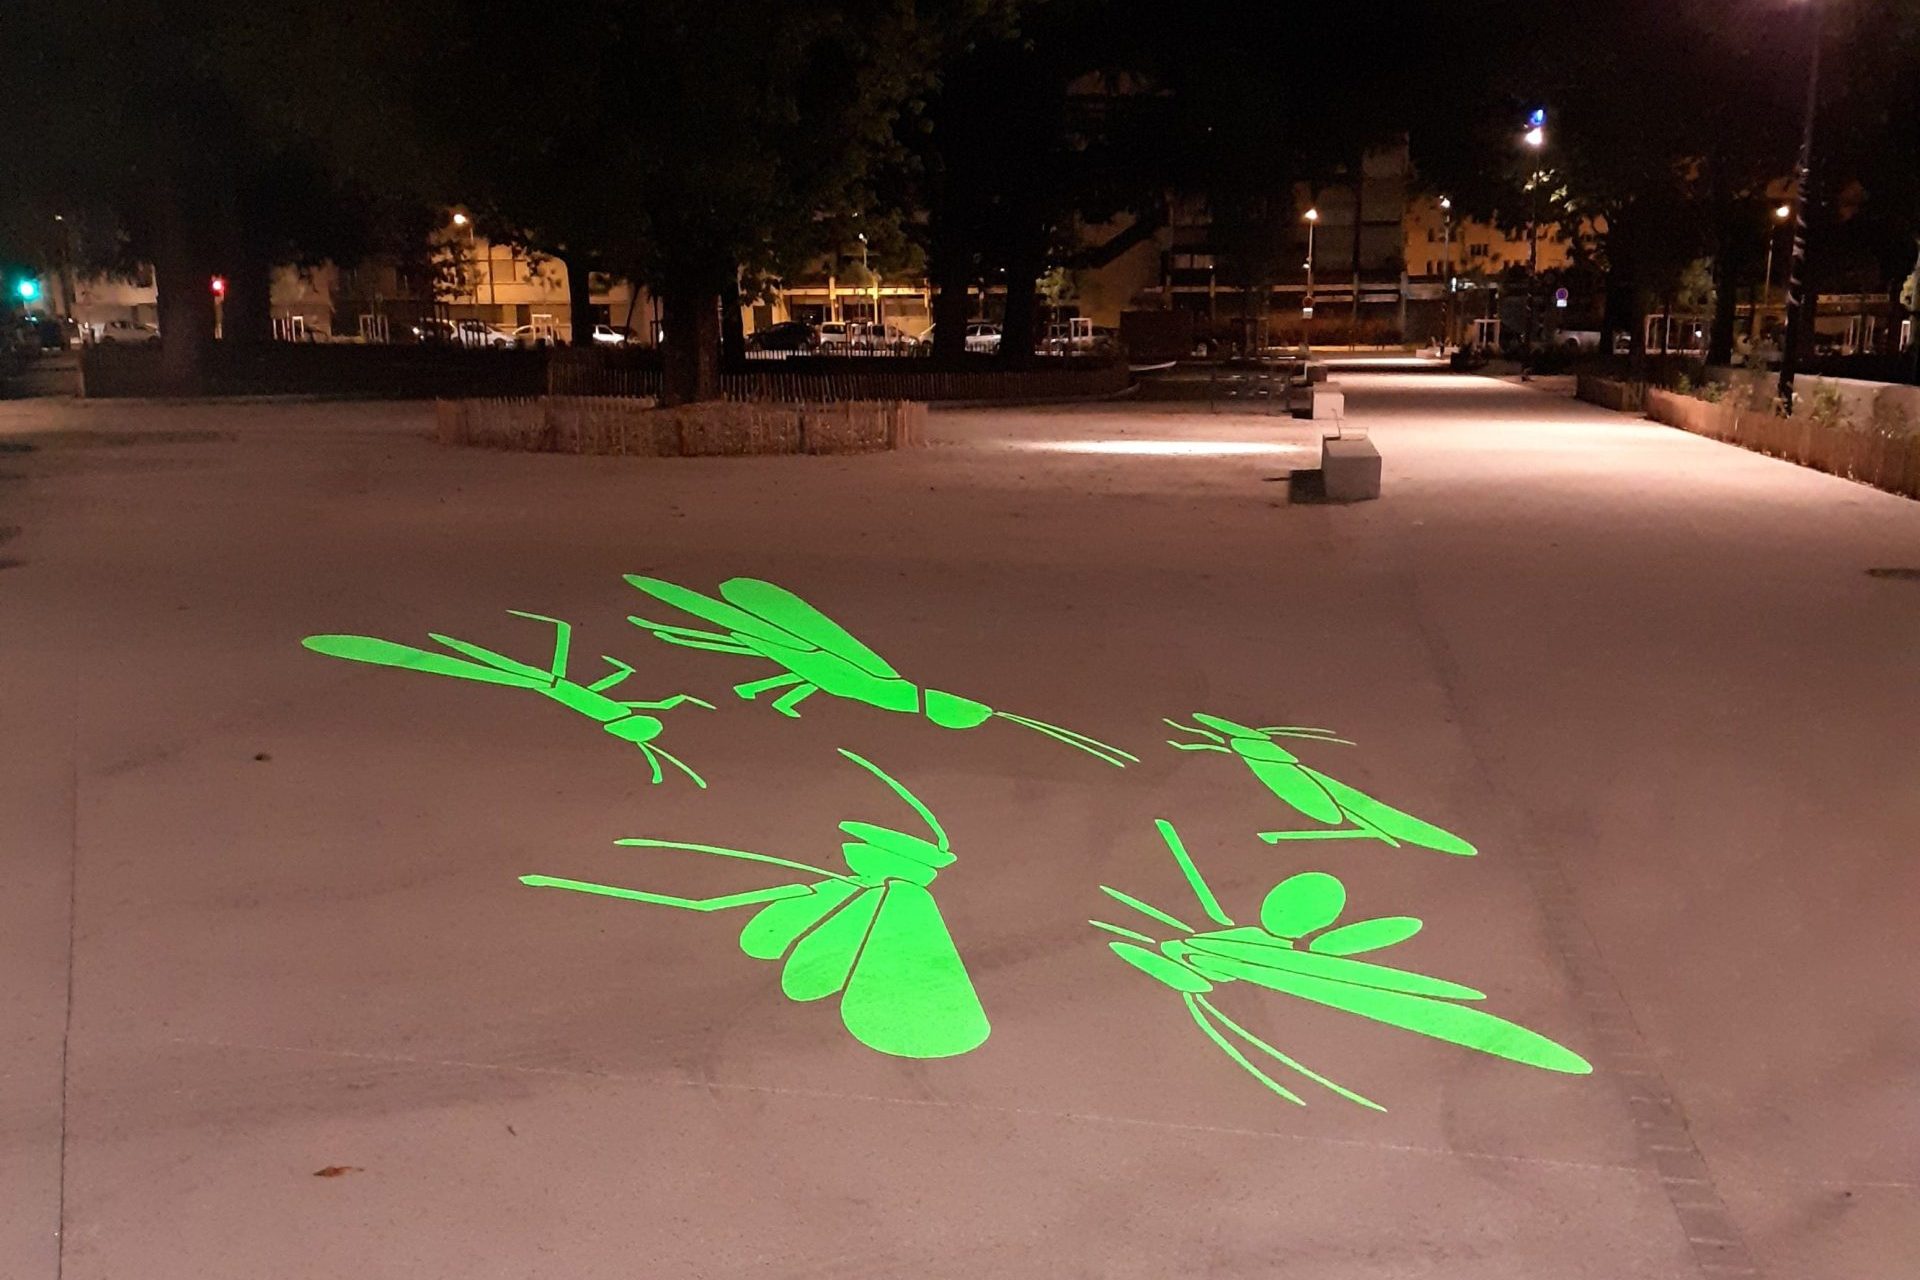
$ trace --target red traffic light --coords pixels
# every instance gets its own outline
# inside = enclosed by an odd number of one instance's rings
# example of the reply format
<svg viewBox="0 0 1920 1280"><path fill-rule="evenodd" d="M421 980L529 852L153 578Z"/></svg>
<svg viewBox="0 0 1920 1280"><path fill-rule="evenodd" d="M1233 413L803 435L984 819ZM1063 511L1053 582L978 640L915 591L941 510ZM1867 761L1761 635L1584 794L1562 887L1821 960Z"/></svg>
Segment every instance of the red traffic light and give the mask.
<svg viewBox="0 0 1920 1280"><path fill-rule="evenodd" d="M211 291L217 297L224 297L227 289L227 283L224 277L220 276L214 276L211 280Z"/></svg>

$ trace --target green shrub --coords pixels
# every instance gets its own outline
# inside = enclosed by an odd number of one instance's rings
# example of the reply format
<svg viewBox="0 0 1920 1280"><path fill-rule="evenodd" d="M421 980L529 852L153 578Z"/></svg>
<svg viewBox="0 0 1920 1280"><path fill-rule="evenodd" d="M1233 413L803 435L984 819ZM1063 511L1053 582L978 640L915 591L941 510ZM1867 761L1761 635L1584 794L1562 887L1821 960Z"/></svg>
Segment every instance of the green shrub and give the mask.
<svg viewBox="0 0 1920 1280"><path fill-rule="evenodd" d="M1817 426L1831 429L1847 423L1848 416L1838 388L1827 382L1817 386L1807 402L1807 414Z"/></svg>

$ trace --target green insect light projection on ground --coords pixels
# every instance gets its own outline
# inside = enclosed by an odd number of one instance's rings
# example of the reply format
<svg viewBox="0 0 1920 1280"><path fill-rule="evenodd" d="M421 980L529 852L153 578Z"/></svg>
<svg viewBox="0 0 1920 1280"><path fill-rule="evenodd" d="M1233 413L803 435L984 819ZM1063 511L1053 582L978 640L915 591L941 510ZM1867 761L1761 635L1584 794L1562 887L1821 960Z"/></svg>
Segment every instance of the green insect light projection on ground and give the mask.
<svg viewBox="0 0 1920 1280"><path fill-rule="evenodd" d="M925 715L933 724L952 729L974 728L994 717L1010 721L1086 752L1118 768L1138 758L1118 748L1058 726L992 709L983 702L912 684L870 648L800 597L768 581L737 577L719 584L719 599L659 579L626 574L626 580L641 591L723 630L701 630L632 616L629 620L669 644L766 659L785 669L782 674L734 686L736 694L749 700L774 689L787 690L772 705L782 714L798 717L797 705L818 691L900 713Z"/></svg>
<svg viewBox="0 0 1920 1280"><path fill-rule="evenodd" d="M1151 904L1103 884L1102 891L1154 921L1180 931L1183 937L1164 941L1106 921L1089 921L1096 927L1132 940L1108 944L1119 957L1179 994L1190 1016L1214 1044L1269 1089L1300 1106L1306 1102L1251 1061L1242 1045L1362 1106L1384 1111L1380 1105L1312 1071L1227 1017L1207 997L1218 984L1245 982L1534 1067L1572 1074L1590 1074L1591 1066L1577 1054L1539 1034L1459 1002L1485 999L1480 991L1426 975L1346 958L1403 942L1423 926L1413 917L1380 917L1331 928L1345 906L1346 890L1336 877L1315 871L1294 875L1274 886L1261 903L1258 926L1237 926L1222 907L1168 821L1155 823L1206 916L1223 928L1202 932Z"/></svg>
<svg viewBox="0 0 1920 1280"><path fill-rule="evenodd" d="M565 678L573 629L569 623L542 615L510 609L512 616L554 624L556 639L549 667L545 671L472 643L430 632L430 638L465 658L453 657L374 637L336 634L310 635L301 643L315 652L363 663L413 670L466 680L532 690L599 723L605 732L636 746L650 763L652 783L662 782L661 759L681 770L701 788L707 787L703 778L682 761L653 743L664 727L660 720L641 711L670 709L689 702L713 710L711 703L684 693L656 701L619 701L606 693L633 674L633 667L609 656L602 656L615 670L592 685L582 685Z"/></svg>
<svg viewBox="0 0 1920 1280"><path fill-rule="evenodd" d="M785 960L780 983L784 994L795 1001L812 1001L839 994L842 1023L858 1042L882 1053L909 1058L941 1058L964 1054L987 1040L990 1025L930 889L938 870L955 861L946 833L930 810L903 785L857 753L840 748L840 754L881 780L919 815L935 841L863 822L846 820L838 825L852 839L841 846L850 874L747 850L654 839L625 839L620 845L677 850L757 862L805 872L816 879L716 897L693 899L542 875L521 876L522 883L705 912L765 903L740 931L740 950L758 960Z"/></svg>
<svg viewBox="0 0 1920 1280"><path fill-rule="evenodd" d="M1165 720L1175 730L1204 737L1204 742L1167 741L1178 750L1223 752L1236 755L1276 797L1303 815L1335 828L1259 832L1264 841L1365 838L1378 840L1396 848L1403 843L1467 857L1477 853L1475 846L1447 831L1384 804L1305 764L1274 740L1281 737L1344 745L1354 745L1326 729L1296 726L1251 727L1207 713L1194 712L1198 727Z"/></svg>

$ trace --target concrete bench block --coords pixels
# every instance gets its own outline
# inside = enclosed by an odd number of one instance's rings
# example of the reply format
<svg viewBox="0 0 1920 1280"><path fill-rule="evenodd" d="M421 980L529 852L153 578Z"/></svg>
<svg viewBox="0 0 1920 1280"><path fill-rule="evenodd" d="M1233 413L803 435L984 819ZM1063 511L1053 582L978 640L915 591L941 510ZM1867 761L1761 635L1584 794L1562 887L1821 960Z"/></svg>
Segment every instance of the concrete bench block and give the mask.
<svg viewBox="0 0 1920 1280"><path fill-rule="evenodd" d="M1308 417L1317 420L1344 418L1344 393L1328 384L1311 385L1308 392Z"/></svg>
<svg viewBox="0 0 1920 1280"><path fill-rule="evenodd" d="M1371 440L1362 436L1323 439L1321 469L1324 498L1330 502L1353 502L1376 499L1381 495L1382 458Z"/></svg>

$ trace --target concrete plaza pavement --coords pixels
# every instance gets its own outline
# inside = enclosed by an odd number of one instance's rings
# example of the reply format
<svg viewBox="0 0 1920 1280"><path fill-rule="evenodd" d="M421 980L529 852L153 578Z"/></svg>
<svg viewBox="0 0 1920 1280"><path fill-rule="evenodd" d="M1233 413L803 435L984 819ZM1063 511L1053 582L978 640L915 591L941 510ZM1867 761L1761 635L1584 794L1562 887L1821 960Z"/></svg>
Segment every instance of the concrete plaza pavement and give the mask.
<svg viewBox="0 0 1920 1280"><path fill-rule="evenodd" d="M1920 504L1566 399L1483 378L1383 375L1350 379L1349 412L1385 455L1385 499L1357 507L1287 506L1284 473L1313 457L1305 423L1152 405L936 412L929 448L870 458L617 460L439 450L421 405L0 403L0 680L0 1275L30 1280L394 1277L913 1276L1897 1280L1920 1258L1919 862L1920 582L1865 571L1920 566ZM783 1000L775 967L740 954L741 912L702 914L521 886L530 871L705 897L773 883L754 868L611 843L649 835L836 862L844 818L912 830L913 814L836 749L866 754L925 799L953 840L937 898L993 1026L967 1056L914 1062L862 1048L826 1002ZM1318 868L1347 882L1350 917L1414 914L1427 928L1380 959L1483 989L1489 1009L1584 1053L1593 1076L1553 1075L1237 983L1214 996L1243 1026L1387 1109L1375 1114L1306 1082L1299 1108L1267 1092L1209 1043L1171 991L1117 960L1088 918L1121 918L1103 883L1198 917L1151 820L1174 821L1229 912L1245 922L1277 879ZM1121 771L1001 720L964 732L816 695L793 721L727 691L768 664L663 646L623 620L649 603L620 574L646 573L702 588L745 574L797 589L918 681L1125 745L1142 761ZM577 672L609 653L635 664L631 698L693 691L718 706L664 711L662 742L712 783L650 785L637 752L533 694L327 660L299 646L310 632L358 632L421 644L430 629L538 660L548 634L509 607L572 619ZM1234 759L1168 749L1161 720L1199 709L1250 722L1331 725L1359 745L1299 748L1333 775L1476 842L1475 859L1359 841L1260 844L1285 811Z"/></svg>

